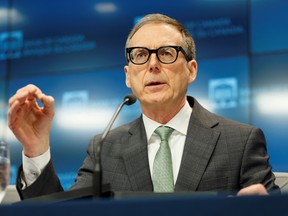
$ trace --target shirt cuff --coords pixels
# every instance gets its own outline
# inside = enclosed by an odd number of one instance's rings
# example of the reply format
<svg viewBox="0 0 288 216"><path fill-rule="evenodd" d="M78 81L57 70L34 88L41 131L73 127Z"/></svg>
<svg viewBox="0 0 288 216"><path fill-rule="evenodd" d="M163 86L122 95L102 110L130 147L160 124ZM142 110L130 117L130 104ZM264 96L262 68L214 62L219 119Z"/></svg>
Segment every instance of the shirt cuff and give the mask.
<svg viewBox="0 0 288 216"><path fill-rule="evenodd" d="M41 155L36 157L30 158L24 155L23 151L22 153L22 157L23 169L24 176L22 176L21 182L23 183L24 187L25 188L31 185L40 175L44 169L51 159L50 148L47 151Z"/></svg>

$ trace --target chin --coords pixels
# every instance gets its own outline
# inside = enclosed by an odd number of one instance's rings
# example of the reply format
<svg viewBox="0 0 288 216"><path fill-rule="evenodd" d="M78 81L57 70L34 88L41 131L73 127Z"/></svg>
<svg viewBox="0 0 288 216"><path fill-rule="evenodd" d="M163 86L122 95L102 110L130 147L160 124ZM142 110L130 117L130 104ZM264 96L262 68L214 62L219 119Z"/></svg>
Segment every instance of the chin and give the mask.
<svg viewBox="0 0 288 216"><path fill-rule="evenodd" d="M139 101L141 101L146 104L149 104L164 103L171 100L172 96L171 93L170 95L168 89L167 91L149 92L147 91L146 93L145 91L138 97Z"/></svg>
<svg viewBox="0 0 288 216"><path fill-rule="evenodd" d="M155 104L163 104L167 102L168 100L169 102L169 98L162 95L160 96L155 95L151 97L150 96L148 101L147 99L148 102Z"/></svg>

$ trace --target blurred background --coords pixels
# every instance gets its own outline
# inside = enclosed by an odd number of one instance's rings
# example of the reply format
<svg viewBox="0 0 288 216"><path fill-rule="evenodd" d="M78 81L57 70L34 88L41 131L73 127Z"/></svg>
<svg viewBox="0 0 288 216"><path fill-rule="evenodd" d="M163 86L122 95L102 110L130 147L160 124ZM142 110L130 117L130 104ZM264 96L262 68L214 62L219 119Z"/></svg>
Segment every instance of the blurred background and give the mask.
<svg viewBox="0 0 288 216"><path fill-rule="evenodd" d="M51 148L53 161L62 183L66 189L72 184L79 168L86 155L86 147L93 136L103 131L120 102L130 91L125 84L125 76L123 68L125 64L124 49L126 37L133 26L140 18L149 13L164 13L182 22L189 30L195 39L197 51L197 59L199 66L197 79L188 90L188 94L197 98L208 110L238 121L251 124L263 129L267 140L267 144L273 171L288 172L288 12L288 1L284 0L183 0L179 1L165 0L144 1L126 0L64 0L60 1L42 0L0 0L0 139L5 139L11 146L11 184L15 184L16 173L21 161L21 146L7 126L8 99L20 88L30 83L37 85L47 94L54 96L56 113L51 134ZM130 107L124 107L114 127L132 120L140 116L141 111L138 103Z"/></svg>

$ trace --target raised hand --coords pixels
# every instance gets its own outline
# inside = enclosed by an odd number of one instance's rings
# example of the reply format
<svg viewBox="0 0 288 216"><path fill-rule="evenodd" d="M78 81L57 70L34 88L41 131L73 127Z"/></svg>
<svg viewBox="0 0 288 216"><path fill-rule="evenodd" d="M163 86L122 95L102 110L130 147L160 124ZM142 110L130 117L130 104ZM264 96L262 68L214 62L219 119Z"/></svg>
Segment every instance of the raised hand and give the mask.
<svg viewBox="0 0 288 216"><path fill-rule="evenodd" d="M54 98L50 96L43 94L41 90L35 85L30 84L18 90L15 95L10 98L9 102L8 121L8 125L18 140L19 140L23 147L24 154L29 157L34 157L38 156L42 154L49 149L50 142L50 132L54 115ZM37 99L41 101L44 107L40 107L37 102Z"/></svg>

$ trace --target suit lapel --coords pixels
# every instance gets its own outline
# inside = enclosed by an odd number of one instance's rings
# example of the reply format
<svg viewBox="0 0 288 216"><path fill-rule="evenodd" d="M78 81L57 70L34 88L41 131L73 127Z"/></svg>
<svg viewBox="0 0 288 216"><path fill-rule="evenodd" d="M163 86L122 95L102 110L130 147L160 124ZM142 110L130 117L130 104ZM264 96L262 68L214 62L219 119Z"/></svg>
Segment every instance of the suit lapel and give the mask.
<svg viewBox="0 0 288 216"><path fill-rule="evenodd" d="M130 136L127 141L123 146L123 157L125 165L133 191L152 191L153 189L151 177L149 168L147 144L147 140L144 125L140 117L133 126L129 129Z"/></svg>
<svg viewBox="0 0 288 216"><path fill-rule="evenodd" d="M212 155L218 139L220 135L220 132L212 128L219 123L212 114L206 110L194 99L188 97L188 101L193 108L193 111L190 120L183 154L179 172L175 187L175 191L196 191L210 159ZM143 123L142 118L138 118L129 130L129 138L123 142L123 159L133 191L153 191L153 187L149 168L148 155L148 147L144 124Z"/></svg>
<svg viewBox="0 0 288 216"><path fill-rule="evenodd" d="M201 180L203 174L207 166L216 144L220 134L217 130L213 130L211 127L215 126L219 122L212 116L210 116L210 113L200 106L196 100L194 100L193 110L188 128L186 140L180 168L178 176L175 187L175 191L196 191L199 184Z"/></svg>

